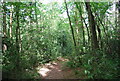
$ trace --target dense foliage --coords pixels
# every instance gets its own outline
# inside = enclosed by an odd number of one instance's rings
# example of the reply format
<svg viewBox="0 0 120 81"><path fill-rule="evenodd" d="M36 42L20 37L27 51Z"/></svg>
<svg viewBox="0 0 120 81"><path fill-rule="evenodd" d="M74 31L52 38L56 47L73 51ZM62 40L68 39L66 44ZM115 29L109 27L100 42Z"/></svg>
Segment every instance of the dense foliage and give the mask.
<svg viewBox="0 0 120 81"><path fill-rule="evenodd" d="M19 79L30 78L36 78L39 76L34 68L37 66L57 59L57 57L63 57L69 59L67 66L71 68L83 68L83 74L80 72L76 73L80 79L82 75L85 75L87 79L108 79L119 78L120 76L119 64L120 60L119 61L120 55L120 8L120 2L115 3L109 2L100 3L94 2L95 3L85 2L66 2L61 3L55 2L45 4L41 2L2 2L1 6L3 14L2 20L3 24L2 33L2 59L2 66L3 78L15 78Z"/></svg>

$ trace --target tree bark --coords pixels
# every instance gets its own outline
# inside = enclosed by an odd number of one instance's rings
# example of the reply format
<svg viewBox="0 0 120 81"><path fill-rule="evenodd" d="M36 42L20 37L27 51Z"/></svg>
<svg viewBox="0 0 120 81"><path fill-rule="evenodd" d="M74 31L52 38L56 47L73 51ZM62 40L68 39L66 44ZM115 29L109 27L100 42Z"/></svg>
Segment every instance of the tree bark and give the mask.
<svg viewBox="0 0 120 81"><path fill-rule="evenodd" d="M36 26L38 29L38 20L37 15L37 11L36 2L37 4L36 0L35 1L35 12L36 22Z"/></svg>
<svg viewBox="0 0 120 81"><path fill-rule="evenodd" d="M91 34L91 38L92 48L95 49L99 48L98 42L97 39L96 29L96 25L95 22L94 17L91 10L90 2L85 2L87 13L88 11L88 17L90 29Z"/></svg>
<svg viewBox="0 0 120 81"><path fill-rule="evenodd" d="M69 21L70 26L72 34L72 36L74 43L75 48L76 46L76 42L74 34L74 31L72 26L71 21L69 14L68 8L67 5L66 0L65 1L66 10Z"/></svg>
<svg viewBox="0 0 120 81"><path fill-rule="evenodd" d="M19 21L19 4L17 2L16 5L17 3L16 8L16 20L17 24L16 29L16 62L17 60L16 65L16 69L19 69L19 63L20 59L18 58L20 58L19 51L19 30L20 32L19 28L20 30Z"/></svg>
<svg viewBox="0 0 120 81"><path fill-rule="evenodd" d="M12 21L13 9L13 5L11 6L10 15L10 39L12 36Z"/></svg>
<svg viewBox="0 0 120 81"><path fill-rule="evenodd" d="M7 30L6 27L6 5L5 4L7 3L3 2L3 34L5 38L7 35L6 33L8 32L5 30Z"/></svg>
<svg viewBox="0 0 120 81"><path fill-rule="evenodd" d="M102 21L97 14L96 15L98 19L98 20L102 26L103 28L103 30L105 34L107 39L107 44L108 42L108 36L106 31L105 28L104 23L103 25Z"/></svg>
<svg viewBox="0 0 120 81"><path fill-rule="evenodd" d="M118 15L119 13L118 18L118 26L120 26L120 0L119 0L118 5ZM120 28L119 27L119 29L120 29Z"/></svg>
<svg viewBox="0 0 120 81"><path fill-rule="evenodd" d="M120 0L119 0L118 5L118 38L120 41Z"/></svg>
<svg viewBox="0 0 120 81"><path fill-rule="evenodd" d="M101 31L98 23L96 23L97 27L98 35L98 42L101 48L102 48L102 44L101 35Z"/></svg>
<svg viewBox="0 0 120 81"><path fill-rule="evenodd" d="M75 3L77 8L79 12L81 22L82 26L82 30L83 38L83 45L85 48L85 33L83 24L83 20L81 7L79 4L79 7L77 3Z"/></svg>

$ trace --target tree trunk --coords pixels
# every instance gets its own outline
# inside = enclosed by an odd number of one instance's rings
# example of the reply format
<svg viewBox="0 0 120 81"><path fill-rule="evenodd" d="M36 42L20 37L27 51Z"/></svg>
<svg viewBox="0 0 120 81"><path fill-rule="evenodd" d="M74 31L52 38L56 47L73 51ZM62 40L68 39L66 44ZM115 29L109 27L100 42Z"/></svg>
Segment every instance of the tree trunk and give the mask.
<svg viewBox="0 0 120 81"><path fill-rule="evenodd" d="M89 29L86 22L85 21L85 20L82 16L82 19L87 29L88 41L88 45L90 42L90 36Z"/></svg>
<svg viewBox="0 0 120 81"><path fill-rule="evenodd" d="M35 12L36 22L36 26L38 29L38 22L37 15L37 11L36 2L37 4L36 0L35 1Z"/></svg>
<svg viewBox="0 0 120 81"><path fill-rule="evenodd" d="M79 7L77 3L75 3L77 8L79 12L81 22L82 26L81 25L82 29L82 32L83 36L82 34L83 38L83 45L85 48L85 33L83 23L82 11L81 6L80 4Z"/></svg>
<svg viewBox="0 0 120 81"><path fill-rule="evenodd" d="M102 21L96 13L97 19L98 17L98 22L102 25L105 36L106 36L107 42L106 42L108 46L108 40L109 38L106 31L104 24L103 25Z"/></svg>
<svg viewBox="0 0 120 81"><path fill-rule="evenodd" d="M102 48L102 44L101 35L101 31L99 26L100 25L96 23L97 27L98 35L98 42L101 48Z"/></svg>
<svg viewBox="0 0 120 81"><path fill-rule="evenodd" d="M119 0L118 5L118 15L119 13L118 18L118 26L120 26L120 0ZM119 29L120 29L120 28L119 27Z"/></svg>
<svg viewBox="0 0 120 81"><path fill-rule="evenodd" d="M11 6L10 15L10 39L12 36L12 21L13 9L13 5Z"/></svg>
<svg viewBox="0 0 120 81"><path fill-rule="evenodd" d="M88 39L87 45L88 43L88 49L90 49L90 45L89 47L90 43L90 36L89 29L87 23L86 23L84 18L82 18L85 25L87 29L87 33Z"/></svg>
<svg viewBox="0 0 120 81"><path fill-rule="evenodd" d="M98 42L99 48L102 48L102 44L101 35L101 30L99 24L100 26L99 20L99 16L96 12L95 15L96 18L95 21L96 19L95 23L97 28L98 34Z"/></svg>
<svg viewBox="0 0 120 81"><path fill-rule="evenodd" d="M91 34L91 38L92 48L95 49L99 48L98 42L97 39L96 29L96 25L95 22L94 17L91 10L90 2L85 2L87 13L88 11L88 17L90 29Z"/></svg>
<svg viewBox="0 0 120 81"><path fill-rule="evenodd" d="M65 3L67 15L68 17L71 30L74 43L75 48L76 46L76 42L74 34L74 31L72 26L71 21L69 14L68 8L67 5L66 0L65 1Z"/></svg>
<svg viewBox="0 0 120 81"><path fill-rule="evenodd" d="M17 60L16 65L16 69L19 69L19 60L20 62L19 57L20 57L19 52L19 28L20 30L19 21L19 4L17 2L16 9L16 19L17 23L16 30L16 62Z"/></svg>
<svg viewBox="0 0 120 81"><path fill-rule="evenodd" d="M75 3L80 15L80 18L81 18L81 22L83 22L85 24L85 26L87 28L87 35L88 35L88 45L90 42L89 42L90 40L89 30L84 18L83 17L81 13L81 5L80 4L78 5L78 3L76 2ZM83 28L83 45L85 47L85 31L84 31L84 28ZM83 24L82 24L82 27L83 27ZM80 6L80 7L79 6Z"/></svg>
<svg viewBox="0 0 120 81"><path fill-rule="evenodd" d="M3 34L5 38L7 36L6 32L7 34L6 27L6 5L5 4L7 3L3 2Z"/></svg>
<svg viewBox="0 0 120 81"><path fill-rule="evenodd" d="M79 45L80 45L80 35L81 37L80 32L79 24L78 21L79 23L78 18L77 10L75 8L74 15L75 13L74 17L75 29L75 33L74 31L76 39L76 44Z"/></svg>

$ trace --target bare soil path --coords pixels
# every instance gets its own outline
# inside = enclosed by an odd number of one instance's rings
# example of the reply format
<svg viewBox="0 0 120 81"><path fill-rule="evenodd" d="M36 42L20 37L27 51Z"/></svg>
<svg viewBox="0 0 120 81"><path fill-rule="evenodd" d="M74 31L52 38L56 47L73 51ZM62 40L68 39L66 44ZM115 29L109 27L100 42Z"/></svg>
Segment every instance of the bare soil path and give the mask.
<svg viewBox="0 0 120 81"><path fill-rule="evenodd" d="M69 61L67 59L59 58L58 61L53 62L46 64L41 67L36 68L38 69L38 73L42 76L42 79L75 79L76 77L73 70L66 68L67 69L63 69L63 65L64 61Z"/></svg>

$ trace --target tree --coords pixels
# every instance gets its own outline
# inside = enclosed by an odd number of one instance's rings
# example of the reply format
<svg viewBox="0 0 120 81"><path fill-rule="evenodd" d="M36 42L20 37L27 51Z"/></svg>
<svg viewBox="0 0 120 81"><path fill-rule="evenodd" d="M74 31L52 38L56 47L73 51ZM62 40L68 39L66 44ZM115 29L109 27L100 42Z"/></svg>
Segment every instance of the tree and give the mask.
<svg viewBox="0 0 120 81"><path fill-rule="evenodd" d="M96 25L95 22L94 17L91 10L90 2L85 2L87 13L88 11L88 17L90 30L91 34L91 38L92 48L95 49L99 48L98 42L97 39L96 29Z"/></svg>
<svg viewBox="0 0 120 81"><path fill-rule="evenodd" d="M10 15L10 38L12 38L12 23L13 17L12 19L13 13L13 5L11 6Z"/></svg>
<svg viewBox="0 0 120 81"><path fill-rule="evenodd" d="M16 31L16 66L18 70L19 68L19 64L20 60L19 49L20 49L19 44L20 31L20 27L19 23L20 25L19 20L19 12L20 8L18 7L20 7L20 3L16 2L16 24L17 22Z"/></svg>
<svg viewBox="0 0 120 81"><path fill-rule="evenodd" d="M118 5L118 33L119 31L118 36L119 41L120 39L120 26L119 28L120 24L120 0L119 0Z"/></svg>
<svg viewBox="0 0 120 81"><path fill-rule="evenodd" d="M38 73L37 74L36 68L46 63L51 62L49 63L56 61L60 57L67 59L67 63L64 59L65 64L72 68L79 69L82 74L77 73L80 78L85 76L85 78L90 79L102 78L103 79L110 79L118 77L120 72L119 69L119 59L120 51L119 49L120 45L120 41L118 37L119 35L116 27L111 27L115 25L112 13L111 12L112 6L108 4L110 3L108 2L103 3L77 2L68 2L67 4L66 0L62 3L52 2L54 3L40 3L35 1L35 3L33 2L4 2L2 6L0 5L3 9L3 17L1 18L3 23L3 32L7 37L3 38L2 41L3 44L6 44L7 48L7 50L3 51L3 66L2 64L3 69L3 73L5 78L16 79L37 78L41 78ZM97 49L101 46L100 45L99 41L102 41L103 45L102 45L101 49ZM109 46L105 43L108 42ZM117 23L118 27L119 27L119 23ZM119 18L117 15L117 19ZM112 28L116 28L116 30L114 29ZM110 46L110 50L109 52L109 48ZM105 70L108 69L109 71ZM91 33L91 38L90 36ZM58 60L57 63L58 65ZM51 68L54 69L56 68Z"/></svg>
<svg viewBox="0 0 120 81"><path fill-rule="evenodd" d="M71 27L72 36L74 43L75 48L76 46L76 42L74 34L74 32L71 22L72 24L70 17L67 5L66 0L65 1L66 10L69 21L70 29Z"/></svg>
<svg viewBox="0 0 120 81"><path fill-rule="evenodd" d="M7 3L3 2L3 33L5 38L7 35L6 22L6 4Z"/></svg>
<svg viewBox="0 0 120 81"><path fill-rule="evenodd" d="M36 26L38 29L38 23L37 12L37 8L36 4L37 4L36 0L35 1L35 12L36 22Z"/></svg>
<svg viewBox="0 0 120 81"><path fill-rule="evenodd" d="M78 9L81 22L82 32L83 36L82 34L83 38L83 45L85 48L85 33L83 24L84 22L82 14L82 7L81 9L82 4L79 3L79 5L76 1L75 3L77 8Z"/></svg>

